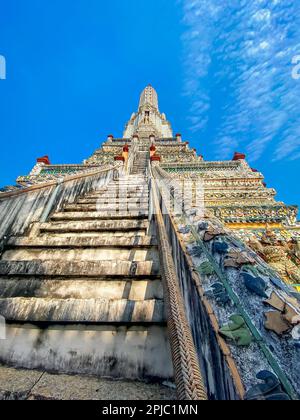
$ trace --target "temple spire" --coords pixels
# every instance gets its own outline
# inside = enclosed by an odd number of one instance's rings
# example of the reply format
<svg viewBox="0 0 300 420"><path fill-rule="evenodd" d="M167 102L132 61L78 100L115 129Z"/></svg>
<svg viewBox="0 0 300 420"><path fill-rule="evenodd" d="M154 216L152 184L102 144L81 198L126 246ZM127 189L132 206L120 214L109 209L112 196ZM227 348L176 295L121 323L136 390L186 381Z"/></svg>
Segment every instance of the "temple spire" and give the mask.
<svg viewBox="0 0 300 420"><path fill-rule="evenodd" d="M156 90L149 84L143 91L140 97L139 108L139 109L144 106L146 105L150 105L156 109L158 112L158 96Z"/></svg>
<svg viewBox="0 0 300 420"><path fill-rule="evenodd" d="M149 135L153 135L158 138L169 138L174 137L170 123L166 119L165 113L160 114L158 103L158 95L155 89L150 84L141 92L138 110L138 113L133 113L130 120L126 125L123 138L130 138L134 135L144 138L149 138Z"/></svg>

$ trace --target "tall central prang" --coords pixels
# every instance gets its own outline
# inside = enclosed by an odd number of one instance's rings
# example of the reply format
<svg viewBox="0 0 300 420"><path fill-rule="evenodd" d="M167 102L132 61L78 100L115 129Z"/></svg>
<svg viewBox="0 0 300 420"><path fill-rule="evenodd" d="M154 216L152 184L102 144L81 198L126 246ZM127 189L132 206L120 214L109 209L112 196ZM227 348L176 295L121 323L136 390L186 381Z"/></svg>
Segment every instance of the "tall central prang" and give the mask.
<svg viewBox="0 0 300 420"><path fill-rule="evenodd" d="M126 126L123 137L126 138L131 138L134 134L138 135L142 138L146 138L148 139L151 134L158 138L172 138L173 135L170 123L166 119L166 115L159 112L158 99L157 91L149 84L143 91L140 97L139 107L137 113L133 113L129 121Z"/></svg>

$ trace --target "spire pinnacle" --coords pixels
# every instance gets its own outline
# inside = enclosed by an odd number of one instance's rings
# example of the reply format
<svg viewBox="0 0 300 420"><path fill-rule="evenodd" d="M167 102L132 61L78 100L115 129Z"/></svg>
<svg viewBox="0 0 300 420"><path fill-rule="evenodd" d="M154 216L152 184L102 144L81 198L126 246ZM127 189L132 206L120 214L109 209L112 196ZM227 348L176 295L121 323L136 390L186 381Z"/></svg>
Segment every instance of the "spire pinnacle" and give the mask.
<svg viewBox="0 0 300 420"><path fill-rule="evenodd" d="M143 91L141 94L140 99L139 108L140 108L145 105L150 105L154 107L154 108L158 110L158 96L156 91L152 86L150 83Z"/></svg>
<svg viewBox="0 0 300 420"><path fill-rule="evenodd" d="M124 138L130 138L135 135L139 135L139 137L149 139L149 135L153 135L158 138L172 138L173 136L171 125L167 120L165 114L160 114L158 103L158 96L156 91L150 83L142 92L140 96L139 107L137 113L133 113L125 128L124 134Z"/></svg>

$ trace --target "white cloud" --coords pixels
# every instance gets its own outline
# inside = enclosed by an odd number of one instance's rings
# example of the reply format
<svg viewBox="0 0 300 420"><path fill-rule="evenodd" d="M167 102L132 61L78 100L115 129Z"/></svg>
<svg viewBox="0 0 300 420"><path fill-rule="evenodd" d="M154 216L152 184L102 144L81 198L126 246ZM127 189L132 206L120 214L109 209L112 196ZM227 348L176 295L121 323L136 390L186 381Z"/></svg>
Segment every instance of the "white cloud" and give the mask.
<svg viewBox="0 0 300 420"><path fill-rule="evenodd" d="M204 135L209 121L209 115L215 111L223 115L216 129L217 137L215 144L219 157L228 158L236 148L247 151L251 160L259 159L268 147L274 160L300 158L300 97L299 93L300 81L296 83L291 76L292 68L292 57L300 53L300 9L294 0L271 0L243 0L228 2L217 0L182 0L184 19L186 30L183 36L185 79L183 92L190 98L191 103L189 120L192 131L201 131ZM214 109L215 103L211 99L222 86L223 102Z"/></svg>
<svg viewBox="0 0 300 420"><path fill-rule="evenodd" d="M258 21L262 22L263 21L270 21L272 15L270 10L266 9L261 9L254 13L253 18Z"/></svg>

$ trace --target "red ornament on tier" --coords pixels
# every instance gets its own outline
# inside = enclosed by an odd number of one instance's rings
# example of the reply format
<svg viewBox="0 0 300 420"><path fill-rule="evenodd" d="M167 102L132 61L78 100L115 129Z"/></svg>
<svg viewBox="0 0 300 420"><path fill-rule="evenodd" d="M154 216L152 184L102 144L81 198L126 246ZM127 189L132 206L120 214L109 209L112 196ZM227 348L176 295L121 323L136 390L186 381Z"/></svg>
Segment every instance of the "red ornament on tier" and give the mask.
<svg viewBox="0 0 300 420"><path fill-rule="evenodd" d="M116 161L120 161L124 162L125 160L126 159L122 156L115 156L114 160Z"/></svg>
<svg viewBox="0 0 300 420"><path fill-rule="evenodd" d="M39 158L37 158L37 163L42 163L46 165L51 165L50 161L48 156L47 155Z"/></svg>
<svg viewBox="0 0 300 420"><path fill-rule="evenodd" d="M241 160L245 160L246 159L246 155L242 153L236 152L235 153L232 160L235 161Z"/></svg>

